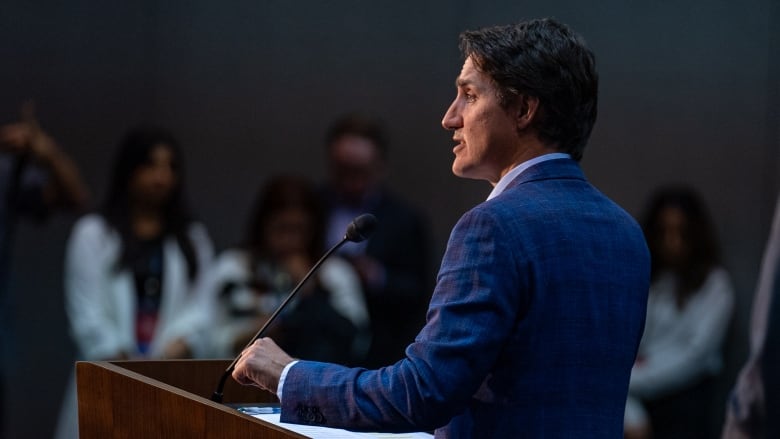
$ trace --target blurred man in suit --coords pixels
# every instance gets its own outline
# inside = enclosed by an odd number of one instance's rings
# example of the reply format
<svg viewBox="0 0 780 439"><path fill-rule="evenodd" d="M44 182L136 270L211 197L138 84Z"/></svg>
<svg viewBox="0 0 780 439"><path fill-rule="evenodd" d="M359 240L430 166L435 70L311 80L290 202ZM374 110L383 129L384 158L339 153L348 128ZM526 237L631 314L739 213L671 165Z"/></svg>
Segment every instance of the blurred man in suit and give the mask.
<svg viewBox="0 0 780 439"><path fill-rule="evenodd" d="M621 437L629 376L643 328L649 280L649 256L641 230L629 215L588 183L578 165L596 117L598 83L593 54L569 28L549 18L462 33L461 46L465 61L456 82L457 94L441 122L455 140L453 171L459 177L487 180L494 186L488 200L464 214L452 231L423 328L400 362L377 370L351 369L336 365L293 360L266 337L244 351L233 375L237 381L278 392L282 404L281 421L368 430L399 431L435 429L438 438L574 437L581 438Z"/></svg>
<svg viewBox="0 0 780 439"><path fill-rule="evenodd" d="M330 126L325 139L330 180L323 193L328 213L326 247L331 247L340 241L348 224L361 213L373 213L378 219L378 227L368 242L342 247L340 251L355 267L361 278L370 320L371 342L365 357L357 361L358 365L373 368L392 363L404 357L404 350L424 324L426 310L433 279L429 269L430 243L427 221L422 214L391 192L384 184L388 148L386 135L380 121L365 114L351 113L341 117Z"/></svg>

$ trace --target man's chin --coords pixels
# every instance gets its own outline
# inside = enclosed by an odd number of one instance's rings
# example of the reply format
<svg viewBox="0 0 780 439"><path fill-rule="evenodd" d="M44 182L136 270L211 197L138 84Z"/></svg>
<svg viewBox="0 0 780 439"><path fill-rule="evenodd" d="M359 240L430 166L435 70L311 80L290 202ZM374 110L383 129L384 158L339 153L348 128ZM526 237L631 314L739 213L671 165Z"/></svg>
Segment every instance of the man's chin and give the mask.
<svg viewBox="0 0 780 439"><path fill-rule="evenodd" d="M458 164L457 159L452 166L452 173L456 176L460 178L471 179L480 179L480 177L473 174L475 173L471 170Z"/></svg>
<svg viewBox="0 0 780 439"><path fill-rule="evenodd" d="M457 156L453 162L451 169L453 174L458 177L463 178L468 178L466 171L466 170L458 160Z"/></svg>

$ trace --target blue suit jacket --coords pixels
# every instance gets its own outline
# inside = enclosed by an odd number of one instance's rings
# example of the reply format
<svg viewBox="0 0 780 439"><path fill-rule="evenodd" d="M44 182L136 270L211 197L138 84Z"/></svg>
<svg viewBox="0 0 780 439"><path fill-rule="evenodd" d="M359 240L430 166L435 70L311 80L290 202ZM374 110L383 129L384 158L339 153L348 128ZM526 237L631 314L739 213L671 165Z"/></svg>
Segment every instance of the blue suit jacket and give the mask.
<svg viewBox="0 0 780 439"><path fill-rule="evenodd" d="M406 358L389 367L373 370L302 361L290 369L283 387L281 418L285 422L320 424L359 430L389 431L436 430L436 437L472 437L485 438L534 437L621 438L629 375L644 325L649 276L649 256L641 230L630 216L586 181L579 167L573 160L557 159L534 165L515 179L501 195L468 211L453 229L430 304L425 327L406 351Z"/></svg>

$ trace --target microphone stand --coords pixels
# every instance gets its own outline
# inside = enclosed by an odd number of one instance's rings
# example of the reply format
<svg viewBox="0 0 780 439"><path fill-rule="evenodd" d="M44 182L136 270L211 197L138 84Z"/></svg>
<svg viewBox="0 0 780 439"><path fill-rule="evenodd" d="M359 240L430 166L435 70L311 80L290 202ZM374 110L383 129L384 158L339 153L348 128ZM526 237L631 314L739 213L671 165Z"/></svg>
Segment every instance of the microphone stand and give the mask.
<svg viewBox="0 0 780 439"><path fill-rule="evenodd" d="M269 326L286 306L289 301L293 298L303 285L329 256L338 249L345 243L351 240L347 235L343 239L324 254L295 287L268 319L265 323L244 348L245 349L252 345L254 341L262 337L266 330ZM241 357L241 352L225 370L220 379L217 387L211 397L211 401L221 403L223 399L223 391L227 378L233 371L237 363Z"/></svg>

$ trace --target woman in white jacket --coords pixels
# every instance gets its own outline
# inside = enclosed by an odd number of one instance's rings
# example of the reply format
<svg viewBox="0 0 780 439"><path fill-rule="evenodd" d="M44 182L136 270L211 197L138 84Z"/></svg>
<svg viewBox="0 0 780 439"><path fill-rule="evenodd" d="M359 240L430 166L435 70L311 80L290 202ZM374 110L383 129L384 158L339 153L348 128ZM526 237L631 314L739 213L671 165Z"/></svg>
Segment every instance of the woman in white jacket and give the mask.
<svg viewBox="0 0 780 439"><path fill-rule="evenodd" d="M651 199L642 225L651 255L651 280L645 328L630 379L626 416L626 438L649 437L670 438L683 437L687 439L710 438L710 415L715 394L715 378L722 368L722 345L727 332L734 306L734 292L729 275L721 265L714 227L702 201L693 190L683 187L669 187L657 191Z"/></svg>
<svg viewBox="0 0 780 439"><path fill-rule="evenodd" d="M66 310L80 358L88 360L107 360L149 358L183 358L202 355L204 348L203 336L209 317L208 300L197 293L199 275L213 259L213 247L204 227L192 220L184 201L181 157L176 140L166 131L153 127L141 127L128 133L121 144L116 159L106 200L97 213L86 215L77 222L68 241L65 265ZM60 415L59 437L76 437L75 393L70 390Z"/></svg>

